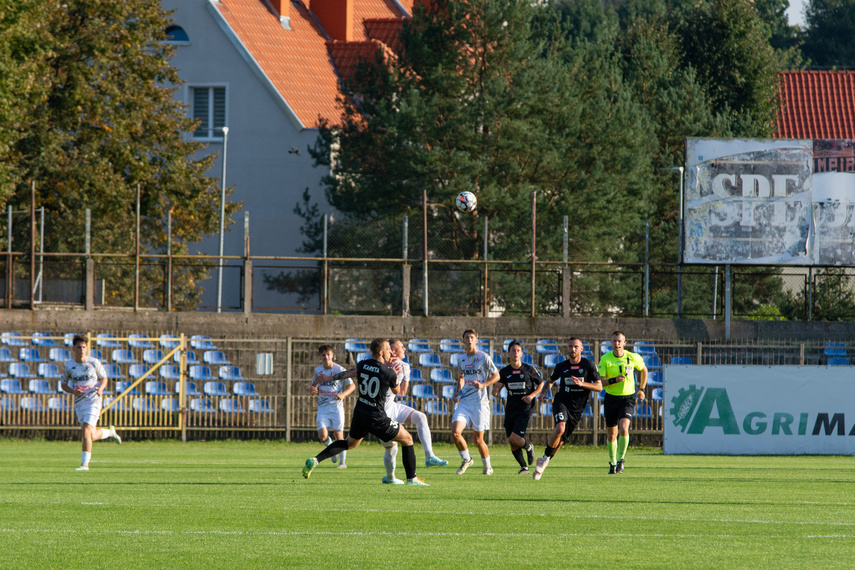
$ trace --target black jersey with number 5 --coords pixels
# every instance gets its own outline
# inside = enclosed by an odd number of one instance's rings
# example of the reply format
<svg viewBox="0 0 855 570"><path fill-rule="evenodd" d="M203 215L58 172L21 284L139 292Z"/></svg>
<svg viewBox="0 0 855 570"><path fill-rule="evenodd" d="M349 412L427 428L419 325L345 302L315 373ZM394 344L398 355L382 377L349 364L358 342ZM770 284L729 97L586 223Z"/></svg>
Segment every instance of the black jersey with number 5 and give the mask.
<svg viewBox="0 0 855 570"><path fill-rule="evenodd" d="M579 413L583 412L591 394L590 390L576 385L571 378L576 377L585 382L593 383L599 380L598 370L594 363L583 356L578 364L571 363L567 360L560 362L555 368L550 378L557 385L553 388L555 400L561 401L569 410Z"/></svg>
<svg viewBox="0 0 855 570"><path fill-rule="evenodd" d="M374 359L367 359L357 363L357 375L355 381L358 393L357 403L354 410L377 415L386 415L384 407L387 393L389 389L397 385L397 376L394 370Z"/></svg>

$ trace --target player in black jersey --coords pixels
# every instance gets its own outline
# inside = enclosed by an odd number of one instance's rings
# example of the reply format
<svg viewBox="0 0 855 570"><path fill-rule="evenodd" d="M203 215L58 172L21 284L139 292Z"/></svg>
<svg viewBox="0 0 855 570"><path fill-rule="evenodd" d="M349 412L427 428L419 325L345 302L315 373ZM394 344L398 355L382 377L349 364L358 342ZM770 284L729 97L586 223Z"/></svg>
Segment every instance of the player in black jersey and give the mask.
<svg viewBox="0 0 855 570"><path fill-rule="evenodd" d="M548 381L550 391L557 382L557 387L554 393L552 410L555 423L555 429L548 438L544 456L537 460L533 475L534 480L539 480L550 460L575 430L590 399L591 392L601 392L603 388L595 363L581 356L583 348L582 341L575 337L568 339L568 358L556 366Z"/></svg>
<svg viewBox="0 0 855 570"><path fill-rule="evenodd" d="M504 425L513 456L518 462L521 468L518 474L529 474L528 465L532 465L534 458L534 452L532 444L525 439L525 435L531 415L543 386L542 378L535 368L521 361L523 350L522 344L515 340L509 344L508 349L510 364L499 371L499 380L494 386L493 395L497 396L501 388L500 384L505 386L508 392L505 410L505 420ZM522 454L524 448L527 455L527 463Z"/></svg>
<svg viewBox="0 0 855 570"><path fill-rule="evenodd" d="M372 358L361 361L357 364L356 375L356 382L359 395L355 406L349 433L347 439L333 442L315 457L307 459L302 472L304 478L308 478L318 463L343 451L353 449L358 446L366 435L371 434L385 442L395 441L401 444L402 460L407 476L407 485L425 486L426 482L416 477L416 463L412 436L405 428L387 416L384 408L387 393L390 389L397 394L397 373L383 363L390 360L390 346L387 339L377 338L372 341L370 347ZM340 372L333 376L334 381L340 379L347 372Z"/></svg>

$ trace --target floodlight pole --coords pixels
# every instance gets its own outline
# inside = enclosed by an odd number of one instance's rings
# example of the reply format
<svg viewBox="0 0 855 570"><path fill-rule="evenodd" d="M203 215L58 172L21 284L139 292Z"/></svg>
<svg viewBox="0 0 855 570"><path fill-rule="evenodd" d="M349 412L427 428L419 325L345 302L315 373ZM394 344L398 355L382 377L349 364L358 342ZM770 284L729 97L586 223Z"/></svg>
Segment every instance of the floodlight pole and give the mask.
<svg viewBox="0 0 855 570"><path fill-rule="evenodd" d="M218 286L217 309L218 313L222 312L223 265L224 245L224 226L225 204L226 180L226 168L227 146L229 127L222 127L223 139L222 171L221 182L221 198L220 209L219 232L219 249L218 272Z"/></svg>
<svg viewBox="0 0 855 570"><path fill-rule="evenodd" d="M684 205L684 166L659 169L663 171L674 171L679 172L679 198L678 221L678 258L677 262L678 280L677 287L678 291L677 310L677 318L681 318L682 310L682 274L684 230L684 221L683 217Z"/></svg>

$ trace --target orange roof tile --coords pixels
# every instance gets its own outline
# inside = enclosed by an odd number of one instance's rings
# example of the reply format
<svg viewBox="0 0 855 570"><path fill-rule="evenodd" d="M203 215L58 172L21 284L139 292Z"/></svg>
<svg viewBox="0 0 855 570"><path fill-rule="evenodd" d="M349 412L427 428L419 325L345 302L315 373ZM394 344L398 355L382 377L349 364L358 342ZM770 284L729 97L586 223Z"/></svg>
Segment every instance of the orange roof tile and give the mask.
<svg viewBox="0 0 855 570"><path fill-rule="evenodd" d="M855 71L787 71L779 73L779 93L780 101L778 113L776 138L855 139Z"/></svg>
<svg viewBox="0 0 855 570"><path fill-rule="evenodd" d="M365 41L371 38L370 33L366 33L366 29L363 23L366 20L377 19L400 18L404 15L393 0L352 0L354 3L353 22L354 20L354 41Z"/></svg>
<svg viewBox="0 0 855 570"><path fill-rule="evenodd" d="M363 21L365 29L369 38L381 41L395 52L399 52L400 44L399 38L404 18L376 18L374 19L366 19Z"/></svg>
<svg viewBox="0 0 855 570"><path fill-rule="evenodd" d="M318 115L334 123L339 120L341 112L337 99L340 92L338 78L326 46L326 37L304 5L292 5L290 16L291 31L283 29L278 18L266 5L263 0L220 0L219 4L213 4L237 37L305 127L312 128L317 126Z"/></svg>
<svg viewBox="0 0 855 570"><path fill-rule="evenodd" d="M371 61L371 58L375 57L379 50L382 54L383 60L388 62L394 60L395 56L386 45L376 40L370 40L361 42L351 42L333 41L327 42L328 49L334 60L340 76L345 83L351 79L359 63L365 61Z"/></svg>

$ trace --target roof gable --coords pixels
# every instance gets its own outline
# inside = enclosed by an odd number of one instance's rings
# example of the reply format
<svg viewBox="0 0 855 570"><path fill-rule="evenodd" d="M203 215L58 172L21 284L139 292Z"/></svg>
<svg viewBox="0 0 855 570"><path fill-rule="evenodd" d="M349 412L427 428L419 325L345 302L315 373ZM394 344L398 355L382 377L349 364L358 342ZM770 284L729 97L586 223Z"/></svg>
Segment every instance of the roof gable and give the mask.
<svg viewBox="0 0 855 570"><path fill-rule="evenodd" d="M855 139L855 71L787 71L779 73L779 105L776 137L781 138L846 139Z"/></svg>

